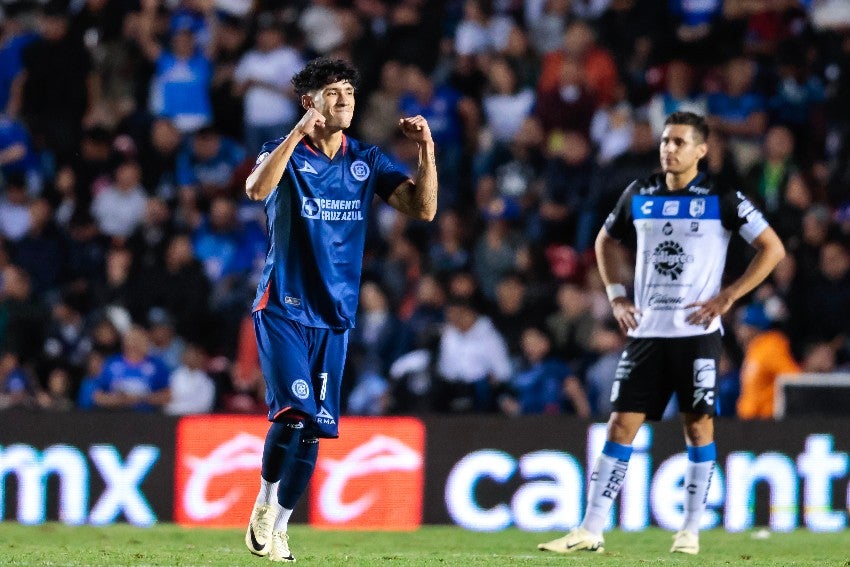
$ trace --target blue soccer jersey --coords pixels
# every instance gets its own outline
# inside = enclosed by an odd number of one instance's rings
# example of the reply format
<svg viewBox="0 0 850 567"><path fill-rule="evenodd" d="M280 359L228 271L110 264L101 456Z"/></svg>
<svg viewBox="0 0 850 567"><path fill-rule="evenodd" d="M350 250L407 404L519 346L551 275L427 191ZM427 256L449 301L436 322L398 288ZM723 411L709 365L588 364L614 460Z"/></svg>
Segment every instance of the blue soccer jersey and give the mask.
<svg viewBox="0 0 850 567"><path fill-rule="evenodd" d="M279 184L264 200L269 236L269 247L253 310L265 309L269 304L282 311L285 317L311 327L345 329L353 328L357 308L368 215L373 195L377 194L385 200L408 177L377 147L343 136L342 146L332 159L314 148L306 138L296 146ZM283 142L281 138L264 144L258 163Z"/></svg>

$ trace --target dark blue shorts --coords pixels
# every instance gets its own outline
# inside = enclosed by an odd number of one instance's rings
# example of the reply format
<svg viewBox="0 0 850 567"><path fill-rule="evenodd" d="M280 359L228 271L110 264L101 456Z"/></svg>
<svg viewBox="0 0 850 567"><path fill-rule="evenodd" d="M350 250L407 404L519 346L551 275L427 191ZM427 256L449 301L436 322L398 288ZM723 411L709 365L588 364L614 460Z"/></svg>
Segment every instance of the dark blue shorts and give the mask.
<svg viewBox="0 0 850 567"><path fill-rule="evenodd" d="M280 416L291 412L306 417L308 429L313 429L317 437L338 438L338 425L340 410L340 389L348 342L348 330L340 330L310 327L286 318L269 309L262 309L253 313L261 367L266 385L266 401L269 407L268 419L272 421Z"/></svg>

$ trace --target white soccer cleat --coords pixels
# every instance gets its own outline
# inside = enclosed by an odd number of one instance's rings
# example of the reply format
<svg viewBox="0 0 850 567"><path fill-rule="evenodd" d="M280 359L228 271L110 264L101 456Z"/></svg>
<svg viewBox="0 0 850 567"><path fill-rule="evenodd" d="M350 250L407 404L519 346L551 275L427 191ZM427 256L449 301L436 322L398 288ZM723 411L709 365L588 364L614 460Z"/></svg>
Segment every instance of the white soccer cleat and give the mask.
<svg viewBox="0 0 850 567"><path fill-rule="evenodd" d="M604 550L604 538L600 535L596 535L581 527L578 527L573 529L564 536L549 542L538 544L538 549L563 554L571 553L580 551L602 553Z"/></svg>
<svg viewBox="0 0 850 567"><path fill-rule="evenodd" d="M673 553L684 553L694 555L699 554L699 535L693 532L685 530L679 530L673 537L673 543L670 552Z"/></svg>
<svg viewBox="0 0 850 567"><path fill-rule="evenodd" d="M295 562L296 560L290 550L288 542L288 534L283 531L276 531L272 533L270 549L267 557L274 562Z"/></svg>
<svg viewBox="0 0 850 567"><path fill-rule="evenodd" d="M278 512L277 507L272 504L259 504L255 503L249 522L245 537L245 541L246 545L253 555L264 556L268 555L271 547L271 539L272 531Z"/></svg>

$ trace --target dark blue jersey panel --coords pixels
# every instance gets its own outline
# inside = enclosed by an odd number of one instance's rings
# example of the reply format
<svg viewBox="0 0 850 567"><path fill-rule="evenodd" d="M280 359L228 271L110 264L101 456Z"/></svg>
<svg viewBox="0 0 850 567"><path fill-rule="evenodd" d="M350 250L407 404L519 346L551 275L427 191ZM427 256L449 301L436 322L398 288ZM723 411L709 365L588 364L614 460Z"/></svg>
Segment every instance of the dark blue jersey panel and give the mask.
<svg viewBox="0 0 850 567"><path fill-rule="evenodd" d="M296 146L279 185L265 200L269 238L269 249L254 305L254 310L263 308L270 303L282 310L285 317L312 327L344 329L353 327L357 306L368 215L372 198L377 193L385 200L399 184L409 179L376 147L344 136L342 146L332 160L311 146L305 139ZM282 142L282 138L265 144L260 155L270 152Z"/></svg>

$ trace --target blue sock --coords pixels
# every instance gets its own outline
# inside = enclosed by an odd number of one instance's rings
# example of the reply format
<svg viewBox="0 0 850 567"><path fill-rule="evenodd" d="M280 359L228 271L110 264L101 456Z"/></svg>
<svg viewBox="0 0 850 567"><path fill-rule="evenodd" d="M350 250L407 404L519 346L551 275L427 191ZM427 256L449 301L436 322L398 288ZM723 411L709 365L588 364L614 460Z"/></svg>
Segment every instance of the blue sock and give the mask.
<svg viewBox="0 0 850 567"><path fill-rule="evenodd" d="M287 420L282 422L273 422L268 431L266 438L263 452L261 474L263 479L271 483L279 481L286 467L286 463L294 459L303 429L303 422L294 420Z"/></svg>
<svg viewBox="0 0 850 567"><path fill-rule="evenodd" d="M318 455L319 441L314 436L305 439L301 439L295 455L295 459L291 464L288 471L285 471L278 489L278 501L282 508L292 510L305 491L313 474Z"/></svg>

